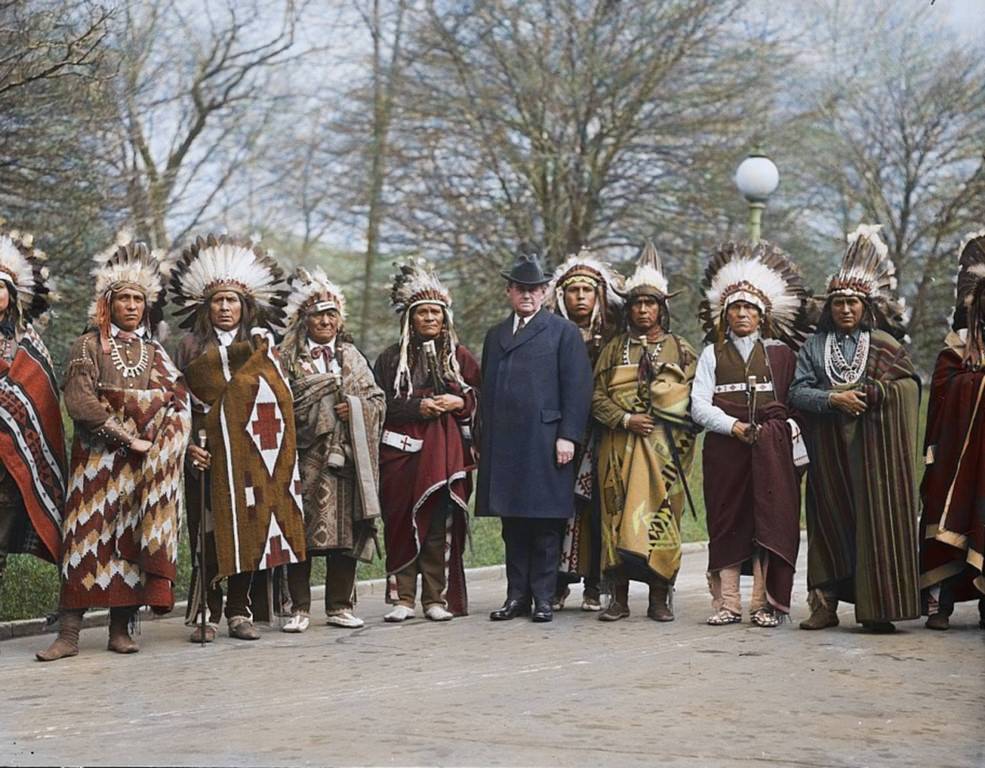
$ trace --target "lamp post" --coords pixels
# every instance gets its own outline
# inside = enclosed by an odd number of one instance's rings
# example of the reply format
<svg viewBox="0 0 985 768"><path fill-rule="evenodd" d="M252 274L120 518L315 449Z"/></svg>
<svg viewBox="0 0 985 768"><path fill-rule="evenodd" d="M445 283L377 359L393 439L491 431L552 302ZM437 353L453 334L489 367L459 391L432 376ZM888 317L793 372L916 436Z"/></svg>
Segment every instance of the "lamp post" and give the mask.
<svg viewBox="0 0 985 768"><path fill-rule="evenodd" d="M762 214L768 198L777 188L779 181L779 174L776 165L761 150L755 150L741 162L736 171L735 182L739 190L749 203L749 224L751 241L756 244L761 238Z"/></svg>

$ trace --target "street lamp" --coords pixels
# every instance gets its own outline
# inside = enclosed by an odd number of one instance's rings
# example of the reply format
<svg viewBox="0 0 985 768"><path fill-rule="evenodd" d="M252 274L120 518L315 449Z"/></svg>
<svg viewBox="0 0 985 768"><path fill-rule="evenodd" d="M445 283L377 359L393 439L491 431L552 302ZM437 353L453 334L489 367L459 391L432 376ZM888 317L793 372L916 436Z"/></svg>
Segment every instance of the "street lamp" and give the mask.
<svg viewBox="0 0 985 768"><path fill-rule="evenodd" d="M761 236L762 214L768 198L777 188L779 181L779 174L776 165L762 151L756 150L743 160L736 170L735 181L739 190L749 203L749 218L750 236L753 243L759 242Z"/></svg>

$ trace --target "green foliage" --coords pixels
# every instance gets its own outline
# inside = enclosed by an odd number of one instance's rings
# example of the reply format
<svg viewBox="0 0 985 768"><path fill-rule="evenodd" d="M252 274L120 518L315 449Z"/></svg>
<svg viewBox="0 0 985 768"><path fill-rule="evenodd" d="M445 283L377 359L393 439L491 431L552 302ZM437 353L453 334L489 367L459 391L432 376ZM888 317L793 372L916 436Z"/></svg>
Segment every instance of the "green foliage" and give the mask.
<svg viewBox="0 0 985 768"><path fill-rule="evenodd" d="M8 559L7 568L0 586L0 620L16 620L40 617L57 610L59 593L59 581L57 568L51 564L29 555L11 555Z"/></svg>

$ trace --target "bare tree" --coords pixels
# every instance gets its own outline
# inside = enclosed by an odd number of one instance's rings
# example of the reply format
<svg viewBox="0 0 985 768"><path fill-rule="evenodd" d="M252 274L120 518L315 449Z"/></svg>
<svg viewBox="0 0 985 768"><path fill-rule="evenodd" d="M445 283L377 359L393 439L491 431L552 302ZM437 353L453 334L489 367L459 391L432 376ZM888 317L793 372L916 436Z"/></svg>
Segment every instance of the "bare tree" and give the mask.
<svg viewBox="0 0 985 768"><path fill-rule="evenodd" d="M962 47L930 8L908 9L885 1L858 14L849 14L841 3L821 3L821 22L812 27L822 38L823 61L812 58L805 84L818 86L813 95L814 103L799 123L803 127L793 160L802 178L810 215L804 219L828 237L828 252L841 253L844 234L862 221L880 223L897 270L900 286L912 306L910 329L920 362L928 366L944 332L944 319L951 309L952 283L957 244L968 230L981 227L985 217L985 64L978 52Z"/></svg>
<svg viewBox="0 0 985 768"><path fill-rule="evenodd" d="M157 0L137 6L126 6L116 40L120 69L116 84L120 106L117 166L121 177L126 180L129 205L140 234L156 246L168 247L200 223L250 156L277 102L265 91L271 74L297 54L292 49L299 9L293 2L273 3L208 2L191 9L178 0ZM169 225L174 219L178 234L169 237ZM271 14L280 17L271 25Z"/></svg>
<svg viewBox="0 0 985 768"><path fill-rule="evenodd" d="M102 46L107 34L107 22L110 17L109 11L99 6L86 2L68 4L64 2L25 3L14 0L4 0L0 5L0 99L4 98L12 91L44 81L72 77L82 79L91 76L93 67L103 54Z"/></svg>
<svg viewBox="0 0 985 768"><path fill-rule="evenodd" d="M457 316L471 324L489 313L488 280L518 248L537 250L552 264L584 245L621 248L627 256L645 235L682 231L695 206L694 182L747 144L751 86L769 61L762 40L739 25L742 1L579 3L566 0L492 0L463 6L429 3L408 29L404 70L393 111L385 201L388 214L387 243L390 248L418 250L447 260L465 282L482 286L471 295L467 289Z"/></svg>

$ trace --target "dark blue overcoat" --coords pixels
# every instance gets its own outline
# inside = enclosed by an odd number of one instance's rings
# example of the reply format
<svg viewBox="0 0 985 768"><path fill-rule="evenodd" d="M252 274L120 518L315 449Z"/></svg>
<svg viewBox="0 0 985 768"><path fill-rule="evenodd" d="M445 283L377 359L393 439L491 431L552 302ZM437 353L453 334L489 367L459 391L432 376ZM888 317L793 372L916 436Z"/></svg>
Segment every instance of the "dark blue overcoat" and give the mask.
<svg viewBox="0 0 985 768"><path fill-rule="evenodd" d="M578 443L584 438L589 417L593 385L592 372L586 348L576 325L542 308L515 338L513 334L513 315L487 332L483 348L480 408L480 453L475 514L479 516L555 518L572 517L575 467L573 462L557 467L555 443L559 437Z"/></svg>

